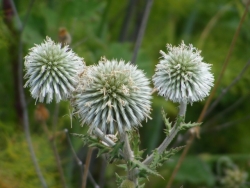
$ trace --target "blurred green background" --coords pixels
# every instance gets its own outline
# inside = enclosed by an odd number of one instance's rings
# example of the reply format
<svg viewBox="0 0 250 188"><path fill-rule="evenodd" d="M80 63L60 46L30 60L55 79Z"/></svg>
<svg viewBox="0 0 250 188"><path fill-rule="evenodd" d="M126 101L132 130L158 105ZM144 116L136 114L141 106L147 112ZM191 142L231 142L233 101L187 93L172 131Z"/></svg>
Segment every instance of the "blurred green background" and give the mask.
<svg viewBox="0 0 250 188"><path fill-rule="evenodd" d="M242 173L250 173L250 104L249 100L250 86L250 70L244 68L250 58L250 17L248 13L242 26L227 68L212 102L227 88L240 73L244 69L244 73L240 78L221 99L216 107L205 117L201 130L201 139L196 139L175 178L172 188L184 186L184 188L209 188L220 187L231 188L250 187L249 178L244 178L244 185L237 184L231 185L221 183L228 173L220 174L218 168L227 169L227 165L220 165L220 161L226 157ZM29 49L35 44L39 44L48 36L58 42L58 28L66 27L72 38L71 47L79 56L83 57L87 65L97 63L101 56L105 56L109 59L115 58L130 61L132 57L135 43L143 16L147 0L129 0L125 1L107 0L54 0L34 1L29 17L25 17L30 2L14 0L16 8L22 22L28 18L22 35L23 47L23 57L27 54ZM152 6L142 43L136 62L139 68L144 70L147 76L151 78L154 72L154 68L160 57L159 50L166 51L166 44L179 45L183 39L186 44L192 43L196 47L200 49L205 62L212 64L212 71L217 81L233 37L245 9L245 5L239 0L155 0ZM0 0L1 4L0 21L0 123L0 188L28 188L41 187L40 183L31 160L24 133L23 125L21 124L22 112L19 107L17 83L18 41L20 36L18 32L18 20L10 6L11 0ZM69 116L69 102L61 102L59 108L56 143L62 161L62 165L68 188L81 188L81 174L63 130L68 128L70 133L86 133L86 128L80 126L77 120L73 119L72 128ZM49 188L62 188L53 154L41 125L34 120L35 102L31 97L27 88L25 88L30 127L33 144L38 161ZM140 130L142 142L141 149L145 149L145 155L160 144L164 138L162 117L160 112L163 107L172 121L174 121L178 110L177 104L168 102L154 93L153 100L152 120L145 122ZM103 158L96 158L95 150L90 167L91 173L98 184L104 187L116 187L115 178L115 173L124 174L114 163L105 168L105 164ZM158 170L165 179L150 176L145 187L166 187L167 183L181 152ZM186 118L187 122L197 120L206 101L202 101L188 106ZM69 136L79 158L84 162L86 158L87 149L79 138ZM51 114L47 124L51 131L55 114L56 103L45 105ZM189 136L182 132L180 136L174 141L173 146L185 145ZM93 186L88 179L88 188Z"/></svg>

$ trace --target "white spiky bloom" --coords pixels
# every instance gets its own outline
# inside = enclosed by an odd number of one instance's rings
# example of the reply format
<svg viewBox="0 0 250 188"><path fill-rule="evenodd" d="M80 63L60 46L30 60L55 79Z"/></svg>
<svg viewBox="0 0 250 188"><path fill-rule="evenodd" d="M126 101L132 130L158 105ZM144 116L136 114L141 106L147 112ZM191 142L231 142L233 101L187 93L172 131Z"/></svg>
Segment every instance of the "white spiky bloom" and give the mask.
<svg viewBox="0 0 250 188"><path fill-rule="evenodd" d="M32 97L39 100L39 102L43 102L46 97L46 103L50 103L55 95L56 103L63 99L65 99L74 91L76 84L77 86L78 79L77 75L82 72L85 66L83 59L79 57L67 46L61 47L60 43L56 44L48 36L45 41L41 44L31 48L29 53L25 58L25 67L26 73L24 77L27 81L24 87L29 86Z"/></svg>
<svg viewBox="0 0 250 188"><path fill-rule="evenodd" d="M80 78L80 83L77 89L74 97L73 104L76 109L76 113L79 114L83 124L85 123L90 126L90 132L96 127L100 128L104 132L114 133L115 130L121 133L141 125L141 121L149 117L151 106L151 89L149 86L149 80L146 78L144 73L135 66L128 63L127 64L122 60L118 61L114 60L109 61L104 58L96 65L92 66L86 68Z"/></svg>
<svg viewBox="0 0 250 188"><path fill-rule="evenodd" d="M185 102L190 103L203 100L208 95L210 90L213 85L214 78L210 71L211 69L211 65L203 62L203 58L200 56L200 52L196 48L191 45L187 46L182 42L179 46L175 47L169 44L167 46L168 53L161 51L159 52L162 54L162 58L156 66L156 71L153 77L153 82L155 87L158 91L159 95L163 96L168 100L175 102Z"/></svg>

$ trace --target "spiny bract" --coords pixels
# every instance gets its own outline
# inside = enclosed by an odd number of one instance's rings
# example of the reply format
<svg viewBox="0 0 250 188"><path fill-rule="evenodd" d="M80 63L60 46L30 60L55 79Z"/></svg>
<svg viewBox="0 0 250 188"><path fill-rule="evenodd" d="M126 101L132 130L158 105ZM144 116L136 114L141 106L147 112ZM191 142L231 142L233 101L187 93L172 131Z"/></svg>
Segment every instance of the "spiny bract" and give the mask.
<svg viewBox="0 0 250 188"><path fill-rule="evenodd" d="M168 100L175 102L186 102L191 103L197 101L203 100L208 94L210 90L213 85L214 78L210 71L212 65L202 62L203 58L200 56L200 52L196 48L191 45L187 46L182 42L180 46L174 48L171 44L167 44L168 53L161 51L159 52L162 54L162 58L156 66L156 71L153 77L153 82L155 87L158 91L159 95L163 96Z"/></svg>
<svg viewBox="0 0 250 188"><path fill-rule="evenodd" d="M150 105L151 93L151 89L149 86L149 80L147 79L142 71L137 69L136 66L132 65L121 60L120 61L114 60L109 61L104 58L102 58L98 65L87 67L80 78L80 84L79 84L74 97L73 104L82 121L82 124L87 123L90 127L90 131L97 127L101 129L102 131L112 133L117 130L120 133L124 133L124 131L130 130L134 127L136 127L146 118L150 118L149 116L151 108Z"/></svg>
<svg viewBox="0 0 250 188"><path fill-rule="evenodd" d="M61 43L57 44L52 41L48 36L43 44L37 45L31 49L29 53L25 58L25 64L24 62L26 73L24 78L28 79L24 87L29 86L32 97L39 100L39 102L43 102L46 97L46 103L50 103L55 95L56 102L59 102L60 100L65 99L73 92L78 81L78 74L82 72L85 66L83 59L79 57L67 46L61 47Z"/></svg>

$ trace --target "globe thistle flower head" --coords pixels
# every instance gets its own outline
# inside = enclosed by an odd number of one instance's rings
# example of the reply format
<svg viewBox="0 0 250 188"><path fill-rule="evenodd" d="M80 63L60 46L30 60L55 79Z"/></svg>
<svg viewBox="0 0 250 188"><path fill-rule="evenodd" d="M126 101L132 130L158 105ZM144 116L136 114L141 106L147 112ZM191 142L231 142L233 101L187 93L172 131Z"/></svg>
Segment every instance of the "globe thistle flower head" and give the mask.
<svg viewBox="0 0 250 188"><path fill-rule="evenodd" d="M83 124L85 123L90 126L90 132L96 127L100 128L104 132L114 133L114 131L118 131L118 133L122 133L138 126L143 119L149 118L151 102L150 103L151 95L151 89L149 86L149 80L147 79L142 71L137 69L136 66L132 65L121 60L120 61L114 60L109 61L104 58L102 58L97 65L87 67L81 76L79 84L76 90L73 102L76 112L81 118Z"/></svg>
<svg viewBox="0 0 250 188"><path fill-rule="evenodd" d="M156 70L153 78L153 82L155 87L158 91L159 95L164 96L168 100L175 102L185 102L190 103L203 100L208 95L210 90L213 85L214 78L210 71L211 65L203 62L203 58L200 56L200 52L196 48L191 45L187 46L183 42L177 47L167 44L168 53L161 51L159 52L162 54L162 58L156 66Z"/></svg>
<svg viewBox="0 0 250 188"><path fill-rule="evenodd" d="M26 73L24 77L27 81L24 87L30 87L30 91L33 98L39 99L39 102L43 102L46 98L46 103L50 103L55 95L56 103L63 99L66 99L74 90L77 84L78 80L78 74L82 72L85 66L82 58L78 57L68 46L61 47L61 44L57 44L52 41L48 36L45 41L41 44L31 48L29 53L25 58L25 62L24 62Z"/></svg>

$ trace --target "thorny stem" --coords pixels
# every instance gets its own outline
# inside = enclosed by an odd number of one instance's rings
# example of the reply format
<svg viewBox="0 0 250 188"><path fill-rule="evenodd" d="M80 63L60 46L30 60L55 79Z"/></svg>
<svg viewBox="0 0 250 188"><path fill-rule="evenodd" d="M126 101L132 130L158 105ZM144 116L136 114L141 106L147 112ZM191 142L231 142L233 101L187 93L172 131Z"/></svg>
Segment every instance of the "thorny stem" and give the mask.
<svg viewBox="0 0 250 188"><path fill-rule="evenodd" d="M220 75L212 90L210 95L206 102L200 115L197 122L199 123L200 122L203 120L208 107L209 106L217 88L223 76L227 66L233 50L237 39L242 25L245 19L248 12L248 8L250 4L250 0L248 0L247 4L246 5L245 10L241 18L240 22L234 35L229 49L228 53L224 62L223 67L221 71ZM192 144L195 137L195 134L191 134L191 135L184 150L181 155L179 160L173 172L167 185L167 188L170 188L175 177L189 149Z"/></svg>
<svg viewBox="0 0 250 188"><path fill-rule="evenodd" d="M175 137L179 131L180 124L184 122L187 104L187 102L181 102L180 105L179 110L179 114L177 120L170 133L169 136L167 136L161 144L157 149L157 150L160 154L164 152L167 147L168 147L171 142ZM148 165L151 163L154 157L154 156L153 152L151 155L146 158L143 162L143 164Z"/></svg>
<svg viewBox="0 0 250 188"><path fill-rule="evenodd" d="M127 176L129 180L134 182L136 186L138 184L137 175L137 170L136 168L132 169L129 168L131 168L130 165L130 160L131 162L134 158L134 155L129 142L128 134L126 131L125 133L121 135L121 140L124 141L124 149L123 147L124 159L126 160L127 164L128 172Z"/></svg>

